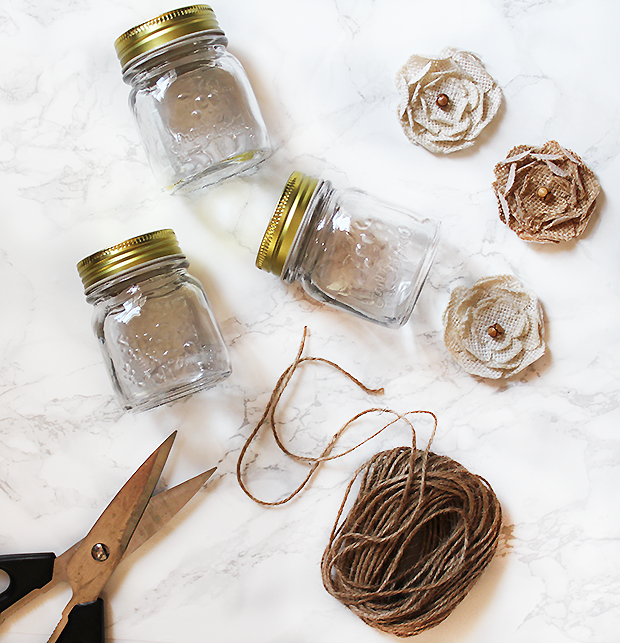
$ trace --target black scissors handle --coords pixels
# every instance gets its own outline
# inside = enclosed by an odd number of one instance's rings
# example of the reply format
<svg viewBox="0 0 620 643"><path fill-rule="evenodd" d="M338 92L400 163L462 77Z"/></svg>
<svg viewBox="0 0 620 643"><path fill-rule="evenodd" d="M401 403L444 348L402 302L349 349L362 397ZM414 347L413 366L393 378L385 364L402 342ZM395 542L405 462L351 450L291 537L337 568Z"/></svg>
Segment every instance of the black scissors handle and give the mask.
<svg viewBox="0 0 620 643"><path fill-rule="evenodd" d="M34 590L42 588L52 580L54 569L55 553L48 552L44 553L16 554L0 556L0 569L8 575L9 585L0 595L0 614Z"/></svg>
<svg viewBox="0 0 620 643"><path fill-rule="evenodd" d="M104 604L103 599L99 598L94 601L89 603L79 604L73 607L69 615L68 622L57 640L58 643L104 643L105 639L104 626Z"/></svg>
<svg viewBox="0 0 620 643"><path fill-rule="evenodd" d="M0 556L0 569L8 575L9 585L0 595L0 614L32 592L42 588L53 580L54 572L54 565L56 558L55 553L47 552L43 553L16 554ZM76 605L70 613L68 623L57 640L61 643L104 643L104 601L100 598L92 602Z"/></svg>

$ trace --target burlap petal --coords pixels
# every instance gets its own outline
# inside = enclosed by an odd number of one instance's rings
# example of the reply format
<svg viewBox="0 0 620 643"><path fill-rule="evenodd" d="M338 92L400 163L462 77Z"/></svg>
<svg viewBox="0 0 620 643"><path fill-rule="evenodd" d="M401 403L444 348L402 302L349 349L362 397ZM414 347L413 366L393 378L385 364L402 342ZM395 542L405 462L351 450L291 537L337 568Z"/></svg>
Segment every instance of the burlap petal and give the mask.
<svg viewBox="0 0 620 643"><path fill-rule="evenodd" d="M600 186L593 173L578 156L555 141L550 141L541 147L519 146L512 149L505 160L495 166L495 180L493 187L498 200L500 219L525 240L545 243L565 241L578 237L585 229L596 206L596 200L600 192Z"/></svg>
<svg viewBox="0 0 620 643"><path fill-rule="evenodd" d="M446 49L439 58L431 59L416 55L412 56L397 74L396 81L400 96L398 113L404 132L412 142L421 145L432 152L445 154L470 147L483 129L496 115L502 100L502 91L475 55L454 49ZM448 105L442 107L437 104L439 94L445 94L449 99Z"/></svg>
<svg viewBox="0 0 620 643"><path fill-rule="evenodd" d="M449 304L444 314L444 340L447 348L457 362L470 374L495 379L508 377L519 372L542 356L545 352L544 331L542 309L535 295L530 291L525 289L515 277L506 275L484 278L478 281L472 288L458 287L453 290ZM496 333L489 332L495 326Z"/></svg>

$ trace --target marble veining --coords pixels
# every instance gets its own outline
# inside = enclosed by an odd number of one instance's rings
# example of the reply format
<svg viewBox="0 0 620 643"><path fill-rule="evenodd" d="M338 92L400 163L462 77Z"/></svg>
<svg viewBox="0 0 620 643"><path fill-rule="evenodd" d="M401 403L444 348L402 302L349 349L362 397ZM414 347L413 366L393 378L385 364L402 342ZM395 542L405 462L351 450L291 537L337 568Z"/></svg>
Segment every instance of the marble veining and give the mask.
<svg viewBox="0 0 620 643"><path fill-rule="evenodd" d="M305 368L282 402L282 433L300 453L317 453L346 419L369 406L434 410L440 421L433 448L488 479L503 505L505 520L499 552L469 596L444 623L416 638L421 643L531 643L616 643L620 626L620 515L616 496L620 481L620 342L616 327L620 312L619 191L620 137L617 28L620 6L615 0L439 0L407 3L394 0L318 0L310 5L273 0L235 0L211 5L253 84L275 151L257 170L186 198L160 192L138 140L112 42L128 28L176 6L162 0L6 1L0 9L0 192L0 552L63 551L81 538L134 469L174 428L180 433L162 482L170 486L217 464L216 477L177 518L117 570L106 590L109 641L163 643L200 641L274 643L386 642L392 638L369 628L322 589L319 562L347 483L354 470L378 450L410 442L406 428L396 426L359 450L322 468L308 489L287 506L268 510L249 501L235 481L235 466L243 443L261 416L277 378L294 357L305 324L311 329L306 352L335 360L371 387L385 386L382 398L369 397L327 367ZM123 414L112 393L75 266L82 257L134 235L171 226L190 261L190 272L204 284L230 353L234 373L224 383L182 401L141 414ZM253 266L260 240L288 175L293 169L329 180L338 188L355 187L441 222L443 230L435 262L409 324L398 330L383 329L308 299L298 285L287 286ZM453 288L493 274L512 274L539 296L545 314L547 354L513 379L497 382L470 377L452 360L444 346L441 319ZM526 243L500 222L492 188L493 168L516 144L541 145L552 138L577 153L596 174L604 193L583 238L556 247ZM411 54L435 56L448 46L474 52L501 87L505 98L498 114L471 149L440 158L408 142L398 123L395 74ZM271 500L293 489L304 474L301 466L285 462L266 435L250 451L249 485L260 496ZM0 641L34 643L47 640L69 595L60 588L0 625ZM377 418L350 430L342 447L355 443L381 421ZM425 446L431 426L418 420L418 441Z"/></svg>

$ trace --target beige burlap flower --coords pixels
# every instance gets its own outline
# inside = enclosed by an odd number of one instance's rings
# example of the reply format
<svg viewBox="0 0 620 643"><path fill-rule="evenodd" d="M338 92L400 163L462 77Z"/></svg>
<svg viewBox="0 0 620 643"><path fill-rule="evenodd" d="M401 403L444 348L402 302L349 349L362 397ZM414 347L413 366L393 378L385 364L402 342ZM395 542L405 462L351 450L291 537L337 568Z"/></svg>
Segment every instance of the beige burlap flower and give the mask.
<svg viewBox="0 0 620 643"><path fill-rule="evenodd" d="M502 101L502 91L477 57L470 53L449 48L443 51L439 58L431 59L416 55L412 55L397 75L396 83L400 93L399 116L404 132L412 142L421 145L432 152L447 154L472 146L475 139L496 114Z"/></svg>
<svg viewBox="0 0 620 643"><path fill-rule="evenodd" d="M600 186L593 173L578 156L555 141L549 141L541 147L521 145L512 149L505 160L495 166L496 180L493 185L499 204L500 219L510 227L521 239L539 242L554 242L567 241L579 236L584 230L596 206L596 199L600 192Z"/></svg>
<svg viewBox="0 0 620 643"><path fill-rule="evenodd" d="M444 314L444 340L447 348L457 362L470 374L496 379L508 377L519 372L542 356L545 350L543 316L541 307L535 295L523 287L519 280L512 276L505 275L482 278L472 288L458 287L453 290L449 304Z"/></svg>

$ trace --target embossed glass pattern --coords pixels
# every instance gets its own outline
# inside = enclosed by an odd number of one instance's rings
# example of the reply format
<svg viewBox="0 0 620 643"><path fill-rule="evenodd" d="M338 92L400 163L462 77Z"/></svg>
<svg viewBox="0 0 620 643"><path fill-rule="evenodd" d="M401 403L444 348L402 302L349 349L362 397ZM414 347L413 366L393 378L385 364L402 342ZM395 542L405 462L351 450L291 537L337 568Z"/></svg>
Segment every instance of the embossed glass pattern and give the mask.
<svg viewBox="0 0 620 643"><path fill-rule="evenodd" d="M299 173L293 173L273 218L289 218L288 224L280 227L287 232L274 233L280 240L273 245L281 254L282 240L287 235L295 234L279 274L269 257L259 257L258 266L276 272L287 283L297 280L309 295L316 299L387 327L399 327L408 321L430 269L437 245L439 227L436 222L418 217L406 211L378 200L357 189L334 190L330 182L321 180L316 186L296 230L293 221L296 206L282 208L283 200L299 203L303 200L303 186L297 194L294 183ZM261 251L265 252L266 240L276 227L272 218L271 232L267 231Z"/></svg>
<svg viewBox="0 0 620 643"><path fill-rule="evenodd" d="M188 261L182 256L161 258L125 272L94 287L87 293L87 300L95 306L94 329L101 346L114 387L125 409L138 411L149 409L214 385L231 373L227 351L201 284L187 272Z"/></svg>
<svg viewBox="0 0 620 643"><path fill-rule="evenodd" d="M238 60L226 50L227 40L223 34L205 32L180 38L136 59L124 69L123 80L132 86L129 103L134 114L149 161L157 178L164 188L173 191L189 191L212 184L255 166L269 155L270 149L266 128L248 78Z"/></svg>

